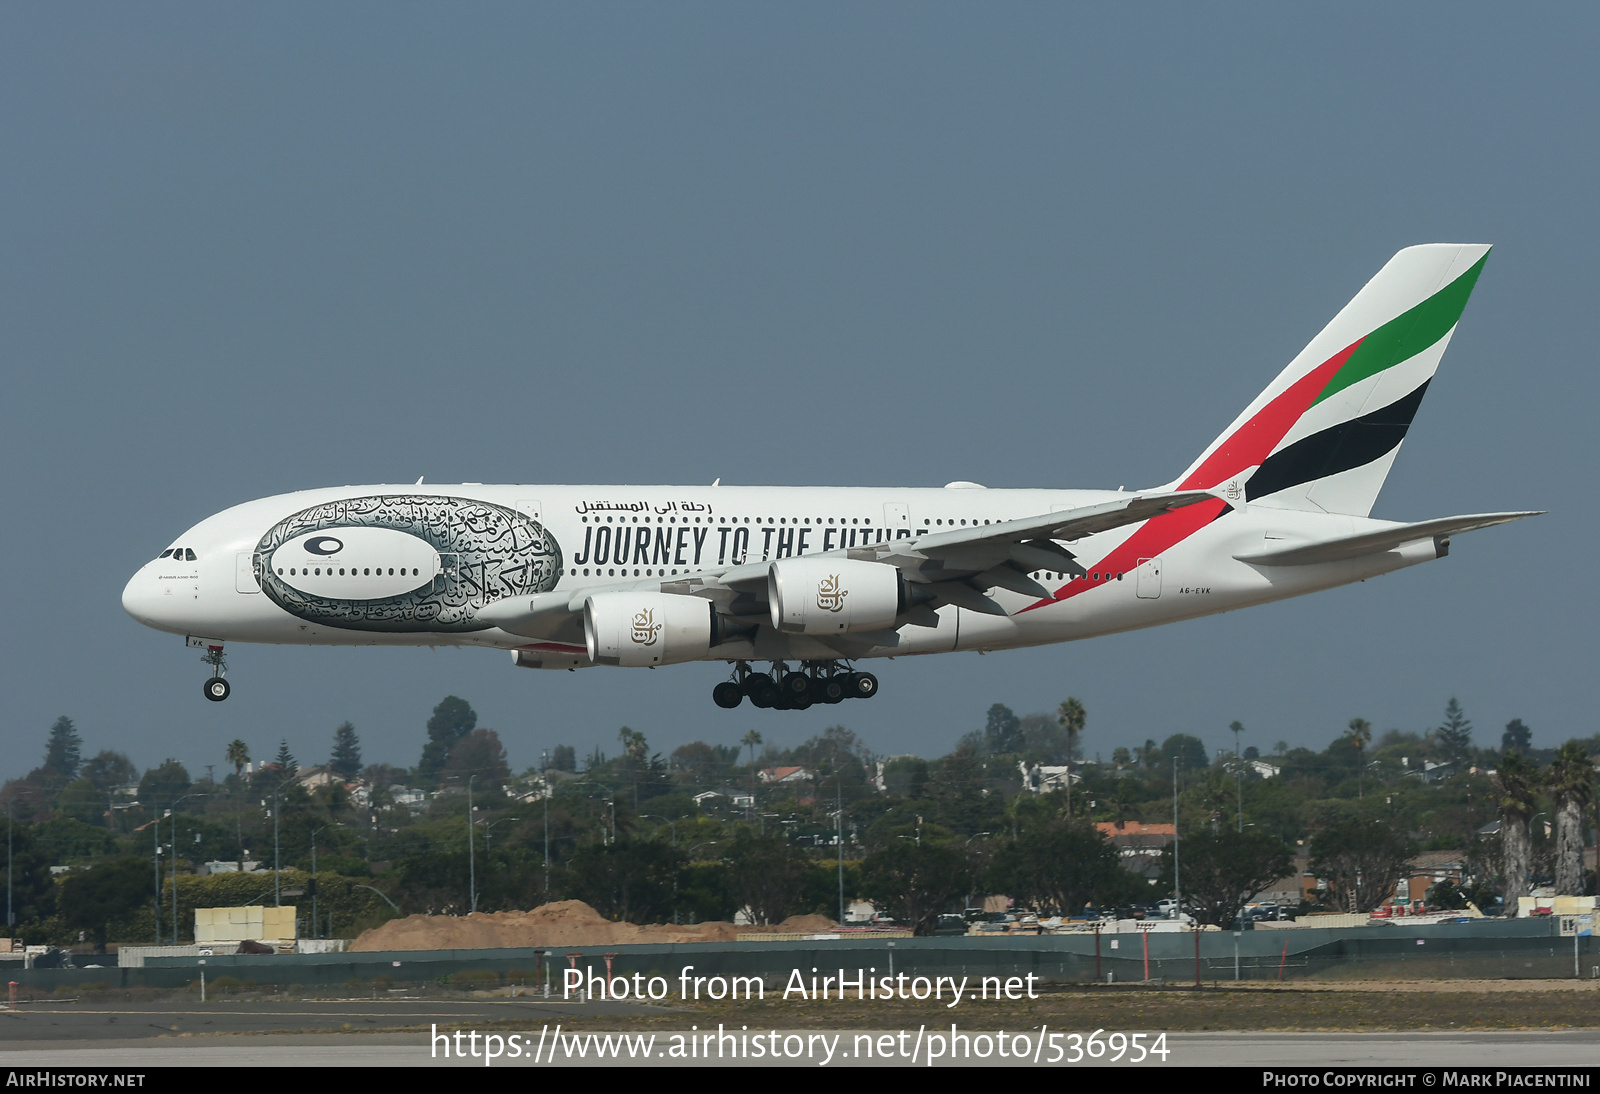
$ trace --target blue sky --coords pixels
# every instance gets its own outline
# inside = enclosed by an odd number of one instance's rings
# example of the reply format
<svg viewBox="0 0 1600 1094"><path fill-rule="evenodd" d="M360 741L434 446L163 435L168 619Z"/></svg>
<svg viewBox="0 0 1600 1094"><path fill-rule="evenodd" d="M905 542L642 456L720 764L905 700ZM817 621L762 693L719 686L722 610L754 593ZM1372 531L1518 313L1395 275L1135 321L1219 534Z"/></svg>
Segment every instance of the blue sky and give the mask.
<svg viewBox="0 0 1600 1094"><path fill-rule="evenodd" d="M1584 686L1593 665L1593 592L1571 574L1595 536L1596 28L1593 6L1371 5L65 5L17 3L0 10L0 232L0 447L12 564L4 570L5 777L35 766L54 717L75 717L89 751L114 746L146 766L173 755L198 772L238 736L265 756L285 737L304 763L325 758L336 724L355 722L370 760L414 764L429 708L447 693L468 698L522 766L555 743L611 748L625 723L663 750L697 738L732 744L750 727L785 745L840 720L880 752L943 753L998 700L1026 713L1080 696L1091 754L1184 730L1218 747L1237 718L1251 743L1324 744L1357 714L1379 727L1426 728L1457 695L1486 743L1521 716L1542 745L1594 732ZM879 699L809 712L717 711L708 700L720 667L538 674L488 652L237 648L229 703L205 703L195 654L124 616L118 598L128 574L191 523L238 501L307 486L381 481L666 482L1139 487L1175 476L1396 249L1434 240L1497 246L1374 514L1394 519L1538 507L1550 516L1459 538L1446 561L1286 604L1067 647L881 663Z"/></svg>

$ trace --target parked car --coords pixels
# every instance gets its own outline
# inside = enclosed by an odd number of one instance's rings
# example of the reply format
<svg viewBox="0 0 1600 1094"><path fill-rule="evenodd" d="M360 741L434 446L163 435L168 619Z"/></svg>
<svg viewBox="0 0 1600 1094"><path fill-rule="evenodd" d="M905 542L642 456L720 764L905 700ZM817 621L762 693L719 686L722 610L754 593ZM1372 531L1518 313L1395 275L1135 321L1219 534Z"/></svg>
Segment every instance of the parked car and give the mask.
<svg viewBox="0 0 1600 1094"><path fill-rule="evenodd" d="M1280 921L1288 919L1287 911L1274 902L1261 902L1246 906L1241 917L1250 922L1269 921Z"/></svg>
<svg viewBox="0 0 1600 1094"><path fill-rule="evenodd" d="M965 935L968 930L968 925L964 915L957 913L946 913L938 916L934 929L934 935Z"/></svg>

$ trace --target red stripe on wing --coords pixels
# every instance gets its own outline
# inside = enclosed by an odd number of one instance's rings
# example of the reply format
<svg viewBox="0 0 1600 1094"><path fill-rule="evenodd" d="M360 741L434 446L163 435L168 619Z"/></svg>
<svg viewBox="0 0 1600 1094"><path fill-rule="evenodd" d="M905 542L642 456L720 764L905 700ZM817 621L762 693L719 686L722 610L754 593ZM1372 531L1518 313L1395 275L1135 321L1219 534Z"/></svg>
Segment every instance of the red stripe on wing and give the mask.
<svg viewBox="0 0 1600 1094"><path fill-rule="evenodd" d="M1194 504L1148 520L1125 541L1109 553L1091 570L1102 574L1133 573L1139 559L1153 558L1190 536L1220 515L1228 504L1219 498ZM1104 585L1107 579L1099 581L1085 578L1068 582L1055 592L1052 598L1038 601L1021 610L1026 611L1060 602Z"/></svg>

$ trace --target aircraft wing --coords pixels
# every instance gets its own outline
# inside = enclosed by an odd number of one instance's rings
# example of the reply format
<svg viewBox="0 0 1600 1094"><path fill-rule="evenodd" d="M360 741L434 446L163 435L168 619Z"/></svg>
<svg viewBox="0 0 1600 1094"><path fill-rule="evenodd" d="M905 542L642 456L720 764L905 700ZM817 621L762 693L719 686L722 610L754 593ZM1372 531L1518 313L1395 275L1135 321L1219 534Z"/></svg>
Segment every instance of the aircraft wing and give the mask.
<svg viewBox="0 0 1600 1094"><path fill-rule="evenodd" d="M1082 575L1082 567L1060 541L1068 542L1145 520L1217 496L1205 491L1135 495L1109 502L1020 519L894 540L827 553L835 556L893 565L929 596L902 619L933 626L933 608L947 603L990 614L1006 614L985 592L997 587L1034 597L1049 597L1049 591L1028 576L1029 571L1045 569ZM758 562L660 584L662 589L712 597L731 616L757 620L767 614L766 591L770 562Z"/></svg>
<svg viewBox="0 0 1600 1094"><path fill-rule="evenodd" d="M1032 570L1051 570L1082 575L1083 570L1071 552L1060 544L1129 525L1217 496L1209 491L1149 493L1005 522L956 529L830 552L823 555L894 565L927 595L902 618L902 622L935 625L934 607L947 603L990 614L1006 614L985 592L998 586L1031 597L1048 597L1050 592L1027 575ZM510 632L532 638L581 644L583 602L592 593L636 589L705 597L717 603L719 610L734 619L758 624L768 619L767 584L770 560L717 569L668 580L649 579L628 583L613 582L506 600L481 609L475 618Z"/></svg>

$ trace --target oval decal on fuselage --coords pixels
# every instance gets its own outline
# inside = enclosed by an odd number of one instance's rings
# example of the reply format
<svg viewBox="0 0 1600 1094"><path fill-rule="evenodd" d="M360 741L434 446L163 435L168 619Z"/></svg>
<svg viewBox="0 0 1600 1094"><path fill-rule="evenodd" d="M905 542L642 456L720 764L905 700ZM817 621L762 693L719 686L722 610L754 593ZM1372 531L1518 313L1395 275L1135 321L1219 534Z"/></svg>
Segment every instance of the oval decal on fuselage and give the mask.
<svg viewBox="0 0 1600 1094"><path fill-rule="evenodd" d="M255 550L255 570L263 591L286 612L311 622L354 630L398 632L462 632L488 629L474 618L479 608L509 596L523 596L553 590L563 568L559 546L542 524L515 510L474 499L416 494L346 498L305 509L279 522L262 537Z"/></svg>
<svg viewBox="0 0 1600 1094"><path fill-rule="evenodd" d="M311 596L343 600L375 601L412 592L432 583L440 568L440 554L428 542L409 533L380 527L342 529L342 539L318 533L290 539L274 550L267 562L275 578L294 590Z"/></svg>

